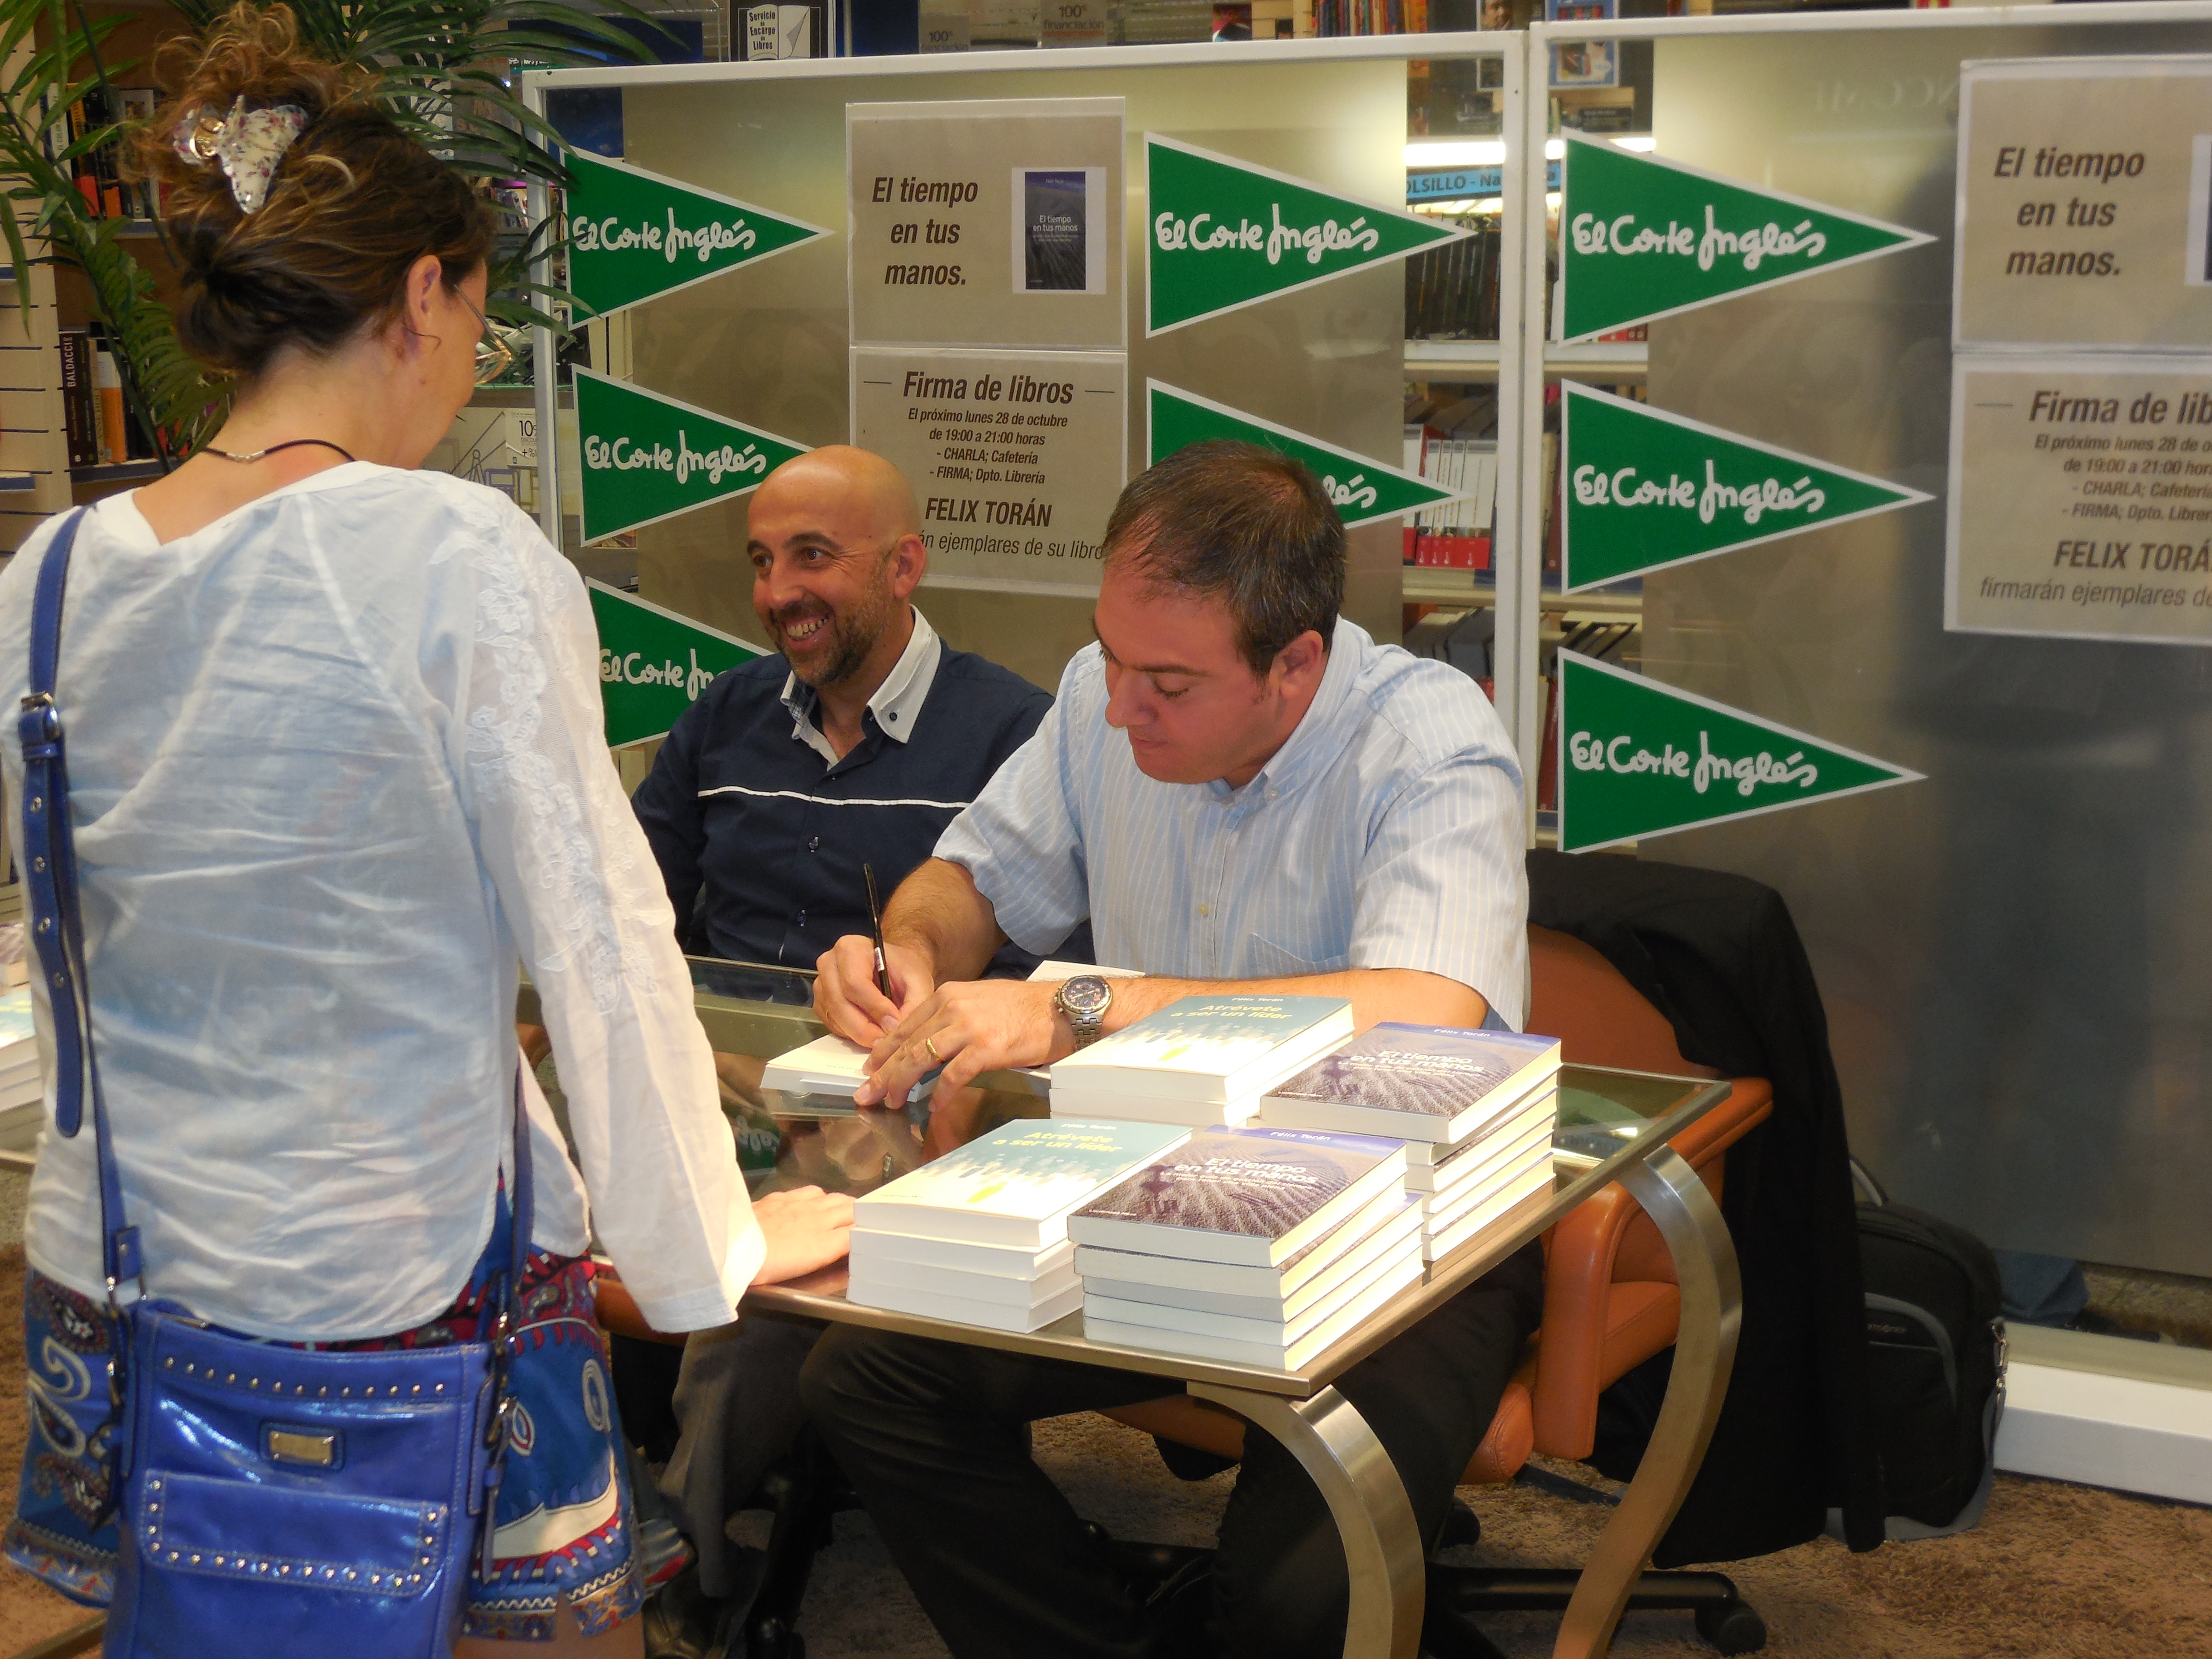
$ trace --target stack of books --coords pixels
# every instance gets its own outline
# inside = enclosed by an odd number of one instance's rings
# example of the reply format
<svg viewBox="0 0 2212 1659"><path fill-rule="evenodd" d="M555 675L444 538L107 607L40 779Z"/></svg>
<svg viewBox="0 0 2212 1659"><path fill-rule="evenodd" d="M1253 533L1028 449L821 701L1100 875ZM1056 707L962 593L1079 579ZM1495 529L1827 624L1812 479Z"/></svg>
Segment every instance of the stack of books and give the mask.
<svg viewBox="0 0 2212 1659"><path fill-rule="evenodd" d="M1408 1188L1422 1205L1426 1260L1440 1260L1551 1183L1560 1045L1557 1039L1507 1032L1381 1024L1272 1091L1261 1104L1260 1121L1273 1126L1391 1136L1406 1141Z"/></svg>
<svg viewBox="0 0 2212 1659"><path fill-rule="evenodd" d="M1344 1337L1364 1319L1422 1278L1419 1201L1405 1190L1405 1148L1397 1141L1354 1134L1226 1127L1205 1129L1073 1214L1067 1225L1082 1285L1085 1336L1097 1340L1273 1369L1297 1370Z"/></svg>
<svg viewBox="0 0 2212 1659"><path fill-rule="evenodd" d="M851 1239L848 1299L854 1303L1017 1333L1038 1329L1077 1310L1082 1297L1067 1235L1068 1214L1187 1139L1187 1132L1171 1127L1123 1122L1021 1120L1006 1124L856 1200Z"/></svg>
<svg viewBox="0 0 2212 1659"><path fill-rule="evenodd" d="M0 1147L25 1152L33 1146L43 1119L43 1088L29 990L24 986L0 995Z"/></svg>
<svg viewBox="0 0 2212 1659"><path fill-rule="evenodd" d="M1203 1127L1249 1121L1268 1090L1351 1037L1351 1004L1341 998L1243 995L1201 995L1182 999L1054 1064L1051 1073L1051 1109L1054 1117L1117 1119Z"/></svg>

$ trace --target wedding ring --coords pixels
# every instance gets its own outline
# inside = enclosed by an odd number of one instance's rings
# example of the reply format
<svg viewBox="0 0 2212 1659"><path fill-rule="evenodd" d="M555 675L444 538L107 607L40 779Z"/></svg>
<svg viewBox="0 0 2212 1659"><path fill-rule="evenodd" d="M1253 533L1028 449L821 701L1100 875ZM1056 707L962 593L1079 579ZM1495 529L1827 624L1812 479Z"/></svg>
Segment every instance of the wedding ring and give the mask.
<svg viewBox="0 0 2212 1659"><path fill-rule="evenodd" d="M933 1038L925 1036L924 1046L932 1060L940 1066L944 1064L943 1057L939 1054L934 1046Z"/></svg>

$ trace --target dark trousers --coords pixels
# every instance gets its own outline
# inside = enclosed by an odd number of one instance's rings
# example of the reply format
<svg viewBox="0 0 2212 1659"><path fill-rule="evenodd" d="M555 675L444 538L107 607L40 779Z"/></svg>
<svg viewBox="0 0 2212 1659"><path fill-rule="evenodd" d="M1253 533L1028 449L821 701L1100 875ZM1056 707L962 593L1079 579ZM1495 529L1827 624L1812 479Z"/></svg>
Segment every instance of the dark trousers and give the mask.
<svg viewBox="0 0 2212 1659"><path fill-rule="evenodd" d="M724 1529L729 1516L744 1504L769 1465L789 1450L804 1419L799 1389L799 1370L825 1328L818 1322L748 1312L732 1325L693 1334L686 1343L672 1403L681 1435L658 1485L698 1553L702 1590L717 1599L735 1594L740 1580Z"/></svg>
<svg viewBox="0 0 2212 1659"><path fill-rule="evenodd" d="M800 1379L805 1408L862 1498L892 1555L957 1659L1134 1658L1158 1651L1153 1631L1061 1493L1029 1457L1025 1425L1039 1419L1138 1402L1170 1392L1158 1377L837 1325L816 1347ZM1404 1484L1424 1540L1433 1538L1541 1311L1542 1255L1534 1243L1335 1381L1382 1442ZM1248 1431L1243 1466L1220 1528L1211 1626L1216 1648L1243 1659L1318 1659L1342 1653L1349 1592L1342 1545L1320 1493L1288 1452L1259 1431Z"/></svg>

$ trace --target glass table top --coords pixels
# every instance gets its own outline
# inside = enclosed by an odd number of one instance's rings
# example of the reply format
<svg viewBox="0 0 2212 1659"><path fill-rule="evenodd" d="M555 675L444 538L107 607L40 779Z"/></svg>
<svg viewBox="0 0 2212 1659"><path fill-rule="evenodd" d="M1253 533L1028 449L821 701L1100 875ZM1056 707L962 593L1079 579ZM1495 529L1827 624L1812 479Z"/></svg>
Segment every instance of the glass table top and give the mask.
<svg viewBox="0 0 2212 1659"><path fill-rule="evenodd" d="M978 1344L1300 1396L1309 1395L1499 1262L1727 1097L1727 1082L1568 1065L1559 1072L1559 1115L1553 1141L1555 1182L1427 1270L1423 1281L1378 1311L1354 1334L1298 1371L1272 1370L1089 1341L1079 1311L1034 1334L988 1331L847 1303L842 1263L800 1280L751 1291L746 1305L959 1339ZM752 1193L810 1185L860 1195L1012 1119L1049 1116L1048 1083L1042 1073L1002 1070L901 1110L856 1109L848 1098L787 1094L761 1086L767 1060L823 1034L811 1010L811 972L690 957L696 1007L714 1052L722 1097Z"/></svg>

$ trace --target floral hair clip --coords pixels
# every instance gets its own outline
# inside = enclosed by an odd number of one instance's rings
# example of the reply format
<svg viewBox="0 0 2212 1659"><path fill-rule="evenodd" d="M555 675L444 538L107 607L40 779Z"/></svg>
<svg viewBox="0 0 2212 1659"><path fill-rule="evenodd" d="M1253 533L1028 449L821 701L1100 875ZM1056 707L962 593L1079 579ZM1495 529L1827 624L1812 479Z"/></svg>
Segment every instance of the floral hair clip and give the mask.
<svg viewBox="0 0 2212 1659"><path fill-rule="evenodd" d="M200 106L180 121L173 143L185 159L199 163L220 161L240 210L250 216L264 204L273 173L283 156L307 124L306 111L291 104L248 111L241 94L226 115L218 115L208 106Z"/></svg>

